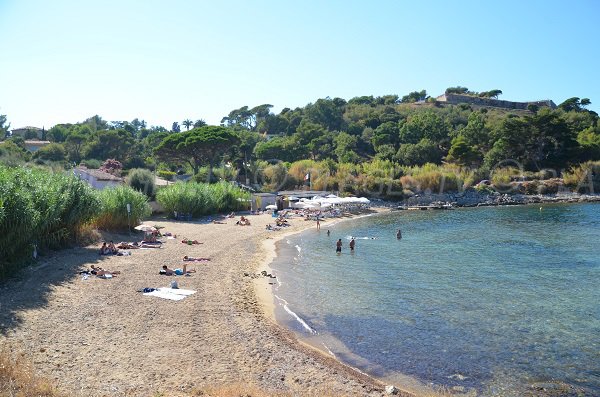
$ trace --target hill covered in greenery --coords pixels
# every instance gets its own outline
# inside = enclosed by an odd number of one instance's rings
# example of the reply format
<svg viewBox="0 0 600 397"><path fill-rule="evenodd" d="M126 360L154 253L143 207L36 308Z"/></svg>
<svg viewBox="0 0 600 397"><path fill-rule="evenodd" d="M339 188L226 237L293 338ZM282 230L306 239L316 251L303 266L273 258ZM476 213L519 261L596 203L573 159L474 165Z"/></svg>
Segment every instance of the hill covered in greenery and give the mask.
<svg viewBox="0 0 600 397"><path fill-rule="evenodd" d="M327 97L294 109L285 108L275 115L270 104L235 109L222 119L220 126L207 126L203 120L191 121L174 122L170 129L159 126L149 126L142 120L107 122L97 115L79 123L56 125L44 133L51 144L32 154L25 151L24 137L7 137L0 145L0 162L10 165L31 161L40 164L66 166L84 162L93 168L108 158L119 160L126 168L148 168L168 177L176 173L193 173L198 180L235 179L266 189L297 187L306 179L322 188L344 190L344 186L372 185L367 191L382 183L401 190L410 184L400 178L417 174L422 167L457 176L456 183L447 185L445 189L462 187L488 178L491 170L509 167L525 172L546 174L557 177L581 163L600 159L600 128L597 114L586 109L591 100L572 97L555 108L532 106L525 111L438 102L423 90L400 97L396 95L356 97L348 100ZM472 92L463 87L451 87L446 91L496 99L501 91ZM7 130L5 116L0 127ZM425 190L421 186L410 190Z"/></svg>

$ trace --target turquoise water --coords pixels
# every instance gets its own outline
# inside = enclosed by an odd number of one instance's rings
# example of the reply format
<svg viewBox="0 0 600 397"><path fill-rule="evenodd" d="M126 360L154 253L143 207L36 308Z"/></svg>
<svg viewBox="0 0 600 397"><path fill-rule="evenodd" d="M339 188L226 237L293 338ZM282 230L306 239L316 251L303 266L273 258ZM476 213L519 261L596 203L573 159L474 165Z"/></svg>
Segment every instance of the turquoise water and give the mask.
<svg viewBox="0 0 600 397"><path fill-rule="evenodd" d="M278 320L355 367L382 378L401 382L400 373L418 379L422 384L475 391L484 396L520 396L536 382L562 382L592 396L600 396L600 205L593 204L530 206L463 209L451 211L405 211L373 216L336 224L323 224L320 233L313 229L280 242L278 259L272 265L280 283L274 290L278 301L287 311L279 310ZM350 236L358 236L355 253L350 253L348 246ZM335 242L341 237L344 244L342 255L335 254ZM397 228L402 228L403 239L396 240Z"/></svg>

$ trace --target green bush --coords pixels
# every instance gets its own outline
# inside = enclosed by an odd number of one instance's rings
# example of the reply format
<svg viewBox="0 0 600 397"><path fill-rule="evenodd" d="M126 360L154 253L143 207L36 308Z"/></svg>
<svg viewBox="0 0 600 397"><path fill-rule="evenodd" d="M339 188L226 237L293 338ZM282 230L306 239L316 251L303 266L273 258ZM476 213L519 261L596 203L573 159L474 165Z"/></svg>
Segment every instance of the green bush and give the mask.
<svg viewBox="0 0 600 397"><path fill-rule="evenodd" d="M155 178L151 171L144 169L138 168L130 170L127 179L127 184L139 192L143 193L151 199L154 197L155 191Z"/></svg>
<svg viewBox="0 0 600 397"><path fill-rule="evenodd" d="M176 175L176 172L164 170L159 170L158 172L158 176L166 180L171 181L173 180L175 175Z"/></svg>
<svg viewBox="0 0 600 397"><path fill-rule="evenodd" d="M592 193L600 191L600 161L593 162L589 161L587 162L573 167L567 172L563 173L564 184L581 193Z"/></svg>
<svg viewBox="0 0 600 397"><path fill-rule="evenodd" d="M172 216L177 212L181 214L190 214L194 217L210 214L233 211L245 208L245 201L250 197L248 193L227 182L221 182L214 184L207 184L192 182L178 182L174 184L164 187L158 191L156 197L159 204Z"/></svg>
<svg viewBox="0 0 600 397"><path fill-rule="evenodd" d="M129 225L136 225L144 218L150 216L152 211L148 201L147 196L135 190L128 186L119 186L117 187L104 189L97 193L101 203L101 211L95 221L98 228L108 230L123 230L127 229ZM127 204L130 204L131 212L128 217Z"/></svg>
<svg viewBox="0 0 600 397"><path fill-rule="evenodd" d="M0 253L0 276L5 275L8 267L20 262L26 257L30 257L35 244L39 252L49 248L54 249L69 245L76 237L82 226L90 221L98 213L99 201L93 189L86 183L72 176L35 169L0 167Z"/></svg>
<svg viewBox="0 0 600 397"><path fill-rule="evenodd" d="M102 161L95 159L85 159L87 160L83 160L80 164L90 169L99 169L102 165Z"/></svg>

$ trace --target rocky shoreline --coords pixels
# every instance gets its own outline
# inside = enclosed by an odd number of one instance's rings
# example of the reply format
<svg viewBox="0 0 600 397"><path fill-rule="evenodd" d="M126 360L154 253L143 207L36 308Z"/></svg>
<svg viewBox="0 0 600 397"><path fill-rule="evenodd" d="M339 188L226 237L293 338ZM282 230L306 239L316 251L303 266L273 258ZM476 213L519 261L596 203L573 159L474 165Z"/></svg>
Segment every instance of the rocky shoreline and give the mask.
<svg viewBox="0 0 600 397"><path fill-rule="evenodd" d="M410 209L414 208L431 209L449 209L463 207L498 206L505 205L521 205L545 203L569 203L600 202L600 194L583 194L568 192L545 195L539 194L534 195L520 194L511 194L496 192L480 192L474 189L472 189L462 192L435 194L418 194L401 201L397 202L374 201L373 204L398 209Z"/></svg>

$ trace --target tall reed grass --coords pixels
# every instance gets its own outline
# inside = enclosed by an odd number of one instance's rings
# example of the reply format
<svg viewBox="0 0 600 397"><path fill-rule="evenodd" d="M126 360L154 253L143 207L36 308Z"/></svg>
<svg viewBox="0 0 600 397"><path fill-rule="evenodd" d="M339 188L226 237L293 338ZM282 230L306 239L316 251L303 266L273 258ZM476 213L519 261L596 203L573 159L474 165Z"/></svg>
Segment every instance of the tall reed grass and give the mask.
<svg viewBox="0 0 600 397"><path fill-rule="evenodd" d="M119 186L117 187L104 189L98 192L98 196L101 202L101 209L100 214L96 217L95 222L98 228L108 230L123 230L127 229L129 225L134 226L138 224L142 219L151 215L152 211L146 195L135 190L128 186ZM127 206L129 203L131 211L128 215Z"/></svg>
<svg viewBox="0 0 600 397"><path fill-rule="evenodd" d="M9 265L18 263L33 253L34 249L41 251L47 248L55 249L68 245L73 242L83 224L89 223L98 212L100 203L91 187L73 176L37 169L0 167L0 277L9 270Z"/></svg>
<svg viewBox="0 0 600 397"><path fill-rule="evenodd" d="M249 197L248 193L227 182L221 182L214 184L210 184L191 182L176 182L178 183L161 188L157 193L156 197L159 204L171 215L176 213L190 214L195 217L205 215L244 209L246 205L246 201Z"/></svg>

